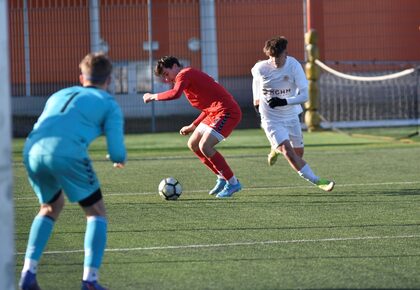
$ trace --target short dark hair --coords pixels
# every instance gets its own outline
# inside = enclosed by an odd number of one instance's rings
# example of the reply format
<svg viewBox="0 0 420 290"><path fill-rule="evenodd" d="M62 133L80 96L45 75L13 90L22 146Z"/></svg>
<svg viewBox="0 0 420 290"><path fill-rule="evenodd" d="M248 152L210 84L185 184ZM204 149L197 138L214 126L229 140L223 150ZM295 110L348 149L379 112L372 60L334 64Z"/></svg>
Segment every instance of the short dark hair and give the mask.
<svg viewBox="0 0 420 290"><path fill-rule="evenodd" d="M158 60L158 61L154 71L156 76L161 76L164 68L172 68L174 64L176 64L180 67L182 67L182 66L177 58L173 56L165 56Z"/></svg>
<svg viewBox="0 0 420 290"><path fill-rule="evenodd" d="M266 41L263 49L264 53L268 56L275 57L279 57L287 48L288 40L283 36L278 36Z"/></svg>
<svg viewBox="0 0 420 290"><path fill-rule="evenodd" d="M81 72L87 80L91 81L92 84L104 84L110 76L112 72L112 64L108 58L104 53L99 52L95 53L90 53L85 56L79 65Z"/></svg>

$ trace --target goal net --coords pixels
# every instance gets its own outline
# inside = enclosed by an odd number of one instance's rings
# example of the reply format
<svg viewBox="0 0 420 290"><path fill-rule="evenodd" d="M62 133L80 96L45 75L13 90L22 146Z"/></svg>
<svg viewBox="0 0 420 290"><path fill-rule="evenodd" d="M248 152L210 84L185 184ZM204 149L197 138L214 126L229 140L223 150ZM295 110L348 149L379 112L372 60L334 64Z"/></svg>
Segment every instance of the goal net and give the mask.
<svg viewBox="0 0 420 290"><path fill-rule="evenodd" d="M398 70L389 68L380 72L367 69L355 64L342 64L331 67L317 60L316 64L320 67L322 72L319 80L320 100L319 112L323 120L323 127L342 128L405 126L419 126L419 75L418 70L411 68Z"/></svg>

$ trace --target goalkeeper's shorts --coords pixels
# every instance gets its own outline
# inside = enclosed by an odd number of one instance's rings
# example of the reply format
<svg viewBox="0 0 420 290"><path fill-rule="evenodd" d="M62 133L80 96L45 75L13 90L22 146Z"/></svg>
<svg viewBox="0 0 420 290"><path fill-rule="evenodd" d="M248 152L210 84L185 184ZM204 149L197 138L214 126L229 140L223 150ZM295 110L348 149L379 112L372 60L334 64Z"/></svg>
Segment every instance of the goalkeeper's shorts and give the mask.
<svg viewBox="0 0 420 290"><path fill-rule="evenodd" d="M41 204L50 202L61 189L66 194L70 202L77 202L83 200L99 189L99 182L96 174L92 167L90 158L72 158L50 155L24 155L24 162L28 175L29 181Z"/></svg>

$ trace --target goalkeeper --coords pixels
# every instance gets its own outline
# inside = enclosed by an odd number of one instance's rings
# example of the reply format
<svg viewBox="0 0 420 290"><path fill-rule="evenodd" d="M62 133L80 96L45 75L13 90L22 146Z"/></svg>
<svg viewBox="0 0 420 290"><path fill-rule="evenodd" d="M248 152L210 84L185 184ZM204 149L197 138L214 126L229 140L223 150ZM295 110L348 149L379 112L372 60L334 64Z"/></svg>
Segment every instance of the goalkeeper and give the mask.
<svg viewBox="0 0 420 290"><path fill-rule="evenodd" d="M283 155L289 163L292 168L297 171L300 176L325 191L329 191L333 190L335 183L329 180L318 177L312 170L308 164L302 159L304 151L303 137L299 118L299 114L303 112L301 104L307 101L308 97L308 83L301 65L296 59L287 55L287 46L288 42L286 38L282 36L267 40L263 50L268 57L267 60L257 62L252 69L253 82L252 86L254 107L261 116L261 126L264 130L272 148L268 158L269 165L273 165L276 161L279 154Z"/></svg>
<svg viewBox="0 0 420 290"><path fill-rule="evenodd" d="M98 282L98 275L105 249L107 236L107 220L105 206L99 182L88 154L88 147L91 142L101 135L105 135L110 159L116 168L123 168L126 158L126 150L124 142L124 119L120 108L113 96L106 92L111 80L112 65L109 59L102 53L92 53L85 56L79 65L81 72L79 79L83 86L74 86L60 90L52 95L48 100L42 113L25 143L24 152L24 162L30 183L39 200L40 208L38 215L33 220L29 235L24 263L19 287L23 290L33 290L40 289L36 277L38 264L54 228L56 222L65 205L65 194L70 202L77 202L83 210L87 221L84 242L85 252L83 274L81 285L82 290L105 290ZM55 277L56 289L65 289L60 283L60 279Z"/></svg>

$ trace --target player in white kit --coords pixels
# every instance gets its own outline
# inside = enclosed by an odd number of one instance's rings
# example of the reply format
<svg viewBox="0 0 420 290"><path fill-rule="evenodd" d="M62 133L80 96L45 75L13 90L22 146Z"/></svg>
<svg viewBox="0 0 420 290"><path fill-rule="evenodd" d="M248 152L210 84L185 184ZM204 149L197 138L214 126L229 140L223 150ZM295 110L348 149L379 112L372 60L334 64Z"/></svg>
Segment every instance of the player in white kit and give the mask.
<svg viewBox="0 0 420 290"><path fill-rule="evenodd" d="M302 111L302 104L308 100L308 83L301 64L294 58L287 55L287 46L288 42L286 38L282 36L265 41L264 52L269 58L263 61L257 62L252 69L253 82L252 86L253 92L253 100L254 106L261 116L261 126L264 130L269 141L272 149L268 157L269 165L273 165L277 159L277 155L282 154L286 159L294 170L302 177L313 184L326 191L333 190L335 183L329 180L321 178L315 174L306 162L302 159L304 150L303 138L299 116Z"/></svg>

